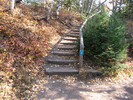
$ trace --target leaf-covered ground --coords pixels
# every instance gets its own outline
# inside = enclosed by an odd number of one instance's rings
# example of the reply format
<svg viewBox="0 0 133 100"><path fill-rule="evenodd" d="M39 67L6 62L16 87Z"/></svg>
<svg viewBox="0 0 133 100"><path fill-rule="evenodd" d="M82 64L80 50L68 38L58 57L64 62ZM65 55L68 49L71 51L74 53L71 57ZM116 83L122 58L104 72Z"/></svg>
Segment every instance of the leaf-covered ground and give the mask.
<svg viewBox="0 0 133 100"><path fill-rule="evenodd" d="M43 63L43 57L47 56L48 55L48 51L60 38L62 34L68 31L69 31L69 27L66 25L70 22L74 23L75 22L80 19L80 16L75 13L71 13L67 11L63 10L60 10L60 15L61 21L58 20L54 15L55 11L53 9L53 19L48 23L44 20L37 20L38 18L43 16L47 13L47 9L45 9L42 7L35 7L27 5L17 4L12 14L10 10L8 10L9 6L9 2L4 2L4 0L0 0L0 100L22 99L26 99L35 94L39 85L35 83L35 79L40 79L45 76L44 72L40 71L41 65Z"/></svg>

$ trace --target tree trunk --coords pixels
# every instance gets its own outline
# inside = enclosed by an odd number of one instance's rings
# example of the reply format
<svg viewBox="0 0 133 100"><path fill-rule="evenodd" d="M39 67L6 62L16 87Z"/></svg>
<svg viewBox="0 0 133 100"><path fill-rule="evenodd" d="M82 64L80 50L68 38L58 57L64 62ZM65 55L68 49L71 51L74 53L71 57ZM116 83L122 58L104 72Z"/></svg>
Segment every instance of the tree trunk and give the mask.
<svg viewBox="0 0 133 100"><path fill-rule="evenodd" d="M80 0L78 0L79 8L78 6L78 11L80 14Z"/></svg>
<svg viewBox="0 0 133 100"><path fill-rule="evenodd" d="M57 0L56 14L57 18L59 17L59 10L60 0Z"/></svg>
<svg viewBox="0 0 133 100"><path fill-rule="evenodd" d="M91 12L95 11L97 9L103 4L108 0L106 0L103 2L92 10Z"/></svg>
<svg viewBox="0 0 133 100"><path fill-rule="evenodd" d="M90 8L87 14L87 16L90 14L94 3L94 0L92 0L90 6Z"/></svg>
<svg viewBox="0 0 133 100"><path fill-rule="evenodd" d="M99 6L100 4L98 11L100 11L101 4L101 0L99 0Z"/></svg>
<svg viewBox="0 0 133 100"><path fill-rule="evenodd" d="M89 10L89 6L90 8L89 3L90 5L90 0L88 0L87 3L87 13Z"/></svg>
<svg viewBox="0 0 133 100"><path fill-rule="evenodd" d="M11 0L10 7L10 8L13 12L15 4L15 0Z"/></svg>
<svg viewBox="0 0 133 100"><path fill-rule="evenodd" d="M43 0L44 6L45 9L47 6L47 0Z"/></svg>
<svg viewBox="0 0 133 100"><path fill-rule="evenodd" d="M118 0L116 0L115 3L115 10L117 10L117 8Z"/></svg>
<svg viewBox="0 0 133 100"><path fill-rule="evenodd" d="M54 0L52 0L51 5L48 11L46 17L47 22L52 8L53 6Z"/></svg>
<svg viewBox="0 0 133 100"><path fill-rule="evenodd" d="M84 6L84 0L82 0L82 9L81 14L83 14Z"/></svg>
<svg viewBox="0 0 133 100"><path fill-rule="evenodd" d="M114 9L114 0L112 0L112 1L113 11Z"/></svg>
<svg viewBox="0 0 133 100"><path fill-rule="evenodd" d="M120 0L120 5L119 10L121 10L122 0Z"/></svg>

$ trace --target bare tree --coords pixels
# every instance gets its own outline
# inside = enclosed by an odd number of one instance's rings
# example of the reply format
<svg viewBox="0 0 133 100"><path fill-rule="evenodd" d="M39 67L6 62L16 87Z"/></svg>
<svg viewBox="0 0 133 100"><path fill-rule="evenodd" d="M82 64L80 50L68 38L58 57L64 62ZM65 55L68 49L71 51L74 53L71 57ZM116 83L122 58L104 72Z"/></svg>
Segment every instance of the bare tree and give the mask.
<svg viewBox="0 0 133 100"><path fill-rule="evenodd" d="M15 0L11 0L10 7L10 8L13 12L15 4Z"/></svg>
<svg viewBox="0 0 133 100"><path fill-rule="evenodd" d="M112 0L112 1L113 11L114 9L114 0Z"/></svg>
<svg viewBox="0 0 133 100"><path fill-rule="evenodd" d="M84 0L82 0L82 6L81 15L83 13L84 7Z"/></svg>
<svg viewBox="0 0 133 100"><path fill-rule="evenodd" d="M121 11L122 0L120 0L119 12L120 11Z"/></svg>
<svg viewBox="0 0 133 100"><path fill-rule="evenodd" d="M87 16L91 13L94 2L94 0L91 0L90 8L88 9Z"/></svg>
<svg viewBox="0 0 133 100"><path fill-rule="evenodd" d="M103 1L100 5L99 5L92 10L91 12L95 11L97 9L107 1L108 0Z"/></svg>
<svg viewBox="0 0 133 100"><path fill-rule="evenodd" d="M57 19L59 16L59 12L60 0L57 0L56 13Z"/></svg>
<svg viewBox="0 0 133 100"><path fill-rule="evenodd" d="M52 8L53 6L54 0L52 0L51 4L46 16L46 20L48 21L49 16Z"/></svg>
<svg viewBox="0 0 133 100"><path fill-rule="evenodd" d="M78 6L78 11L80 14L80 0L78 0L79 8Z"/></svg>
<svg viewBox="0 0 133 100"><path fill-rule="evenodd" d="M87 13L89 11L90 5L90 0L87 0Z"/></svg>
<svg viewBox="0 0 133 100"><path fill-rule="evenodd" d="M47 6L47 0L43 0L44 8L48 7Z"/></svg>
<svg viewBox="0 0 133 100"><path fill-rule="evenodd" d="M101 0L99 0L99 5L101 5ZM100 7L102 6L99 6L98 10L100 10Z"/></svg>
<svg viewBox="0 0 133 100"><path fill-rule="evenodd" d="M117 9L118 1L119 0L115 0L115 9L114 7L115 11Z"/></svg>

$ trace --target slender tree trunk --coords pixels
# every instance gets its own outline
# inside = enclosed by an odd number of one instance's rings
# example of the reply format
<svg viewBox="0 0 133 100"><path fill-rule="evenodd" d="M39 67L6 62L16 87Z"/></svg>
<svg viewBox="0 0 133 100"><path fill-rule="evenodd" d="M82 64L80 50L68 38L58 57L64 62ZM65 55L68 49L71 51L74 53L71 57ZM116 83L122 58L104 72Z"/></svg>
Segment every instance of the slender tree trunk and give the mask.
<svg viewBox="0 0 133 100"><path fill-rule="evenodd" d="M10 8L13 12L15 4L15 0L11 0L10 7Z"/></svg>
<svg viewBox="0 0 133 100"><path fill-rule="evenodd" d="M121 9L122 1L124 0L120 0L120 7Z"/></svg>
<svg viewBox="0 0 133 100"><path fill-rule="evenodd" d="M79 8L78 6L78 11L80 14L80 0L78 0Z"/></svg>
<svg viewBox="0 0 133 100"><path fill-rule="evenodd" d="M100 4L98 11L100 11L101 4L101 0L99 0L99 6Z"/></svg>
<svg viewBox="0 0 133 100"><path fill-rule="evenodd" d="M114 0L112 0L112 1L113 11L114 9Z"/></svg>
<svg viewBox="0 0 133 100"><path fill-rule="evenodd" d="M89 3L90 5L90 0L88 0L87 3L87 13L89 10L89 6L90 8Z"/></svg>
<svg viewBox="0 0 133 100"><path fill-rule="evenodd" d="M121 10L122 0L120 0L119 6L119 10L121 13Z"/></svg>
<svg viewBox="0 0 133 100"><path fill-rule="evenodd" d="M45 9L45 0L43 0L44 7Z"/></svg>
<svg viewBox="0 0 133 100"><path fill-rule="evenodd" d="M82 0L82 9L81 14L83 14L84 6L84 0Z"/></svg>
<svg viewBox="0 0 133 100"><path fill-rule="evenodd" d="M52 0L51 4L46 16L46 20L48 21L49 16L52 8L53 6L54 0Z"/></svg>
<svg viewBox="0 0 133 100"><path fill-rule="evenodd" d="M88 10L87 16L91 13L94 2L94 0L91 1L89 12Z"/></svg>
<svg viewBox="0 0 133 100"><path fill-rule="evenodd" d="M59 10L60 0L57 0L56 14L57 18L59 17Z"/></svg>
<svg viewBox="0 0 133 100"><path fill-rule="evenodd" d="M115 11L117 8L118 0L116 0L115 3Z"/></svg>
<svg viewBox="0 0 133 100"><path fill-rule="evenodd" d="M103 2L92 10L91 12L95 11L97 9L103 4L108 0L106 0Z"/></svg>

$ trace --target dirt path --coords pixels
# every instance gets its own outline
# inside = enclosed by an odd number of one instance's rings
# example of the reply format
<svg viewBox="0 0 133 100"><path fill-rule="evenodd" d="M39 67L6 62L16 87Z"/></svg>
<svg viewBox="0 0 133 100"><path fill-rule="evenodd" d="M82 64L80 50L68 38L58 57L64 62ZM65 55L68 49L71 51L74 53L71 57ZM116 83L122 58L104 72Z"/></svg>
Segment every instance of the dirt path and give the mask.
<svg viewBox="0 0 133 100"><path fill-rule="evenodd" d="M133 77L128 79L129 80L122 81L118 83L119 82L117 82L99 81L94 83L92 82L86 82L88 83L81 81L77 81L76 77L72 77L68 76L62 78L61 76L60 78L58 77L52 76L48 78L46 80L42 85L43 86L42 90L39 92L38 99L36 100L133 100ZM60 79L57 79L58 78Z"/></svg>

